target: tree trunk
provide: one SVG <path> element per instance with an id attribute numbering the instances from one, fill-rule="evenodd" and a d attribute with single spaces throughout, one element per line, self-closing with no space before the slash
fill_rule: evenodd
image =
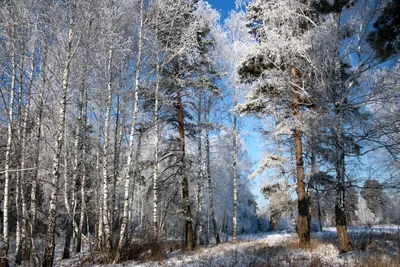
<path id="1" fill-rule="evenodd" d="M 345 202 L 345 154 L 344 147 L 343 124 L 343 111 L 341 106 L 336 106 L 336 115 L 337 123 L 335 131 L 336 160 L 335 164 L 336 172 L 337 185 L 336 189 L 335 212 L 335 219 L 339 245 L 339 253 L 345 253 L 353 250 L 352 244 L 348 233 L 348 229 L 347 216 Z"/>
<path id="2" fill-rule="evenodd" d="M 237 150 L 238 152 L 237 143 L 237 115 L 235 112 L 233 115 L 234 122 L 233 120 L 233 135 L 232 139 L 233 145 L 232 159 L 233 161 L 233 212 L 232 231 L 232 243 L 235 244 L 237 243 Z M 236 106 L 237 105 L 236 92 L 235 93 L 235 99 L 234 106 Z"/>
<path id="3" fill-rule="evenodd" d="M 108 156 L 109 140 L 110 124 L 112 104 L 112 85 L 111 68 L 113 52 L 110 48 L 109 53 L 107 71 L 107 97 L 106 112 L 104 126 L 104 137 L 102 161 L 103 170 L 102 177 L 102 215 L 103 233 L 104 240 L 101 240 L 103 249 L 106 253 L 111 253 L 111 238 L 110 221 L 109 214 L 108 195 L 109 191 L 108 184 L 108 175 L 109 177 L 108 168 Z"/>
<path id="4" fill-rule="evenodd" d="M 70 69 L 70 64 L 78 46 L 75 47 L 74 52 L 72 52 L 72 41 L 74 33 L 73 30 L 73 20 L 72 15 L 70 17 L 68 33 L 67 56 L 63 66 L 62 79 L 61 101 L 59 115 L 59 125 L 57 131 L 57 136 L 55 144 L 55 151 L 53 161 L 53 166 L 51 186 L 52 185 L 49 203 L 49 210 L 47 228 L 45 243 L 45 250 L 43 258 L 43 266 L 48 267 L 53 266 L 55 243 L 55 238 L 54 236 L 55 232 L 57 209 L 57 200 L 59 187 L 58 186 L 60 175 L 60 162 L 63 144 L 64 142 L 64 134 L 65 128 L 68 85 L 68 80 Z"/>
<path id="5" fill-rule="evenodd" d="M 9 239 L 9 198 L 10 176 L 11 155 L 12 143 L 13 121 L 14 99 L 14 94 L 16 75 L 16 66 L 15 51 L 12 51 L 11 66 L 11 80 L 10 89 L 9 106 L 8 115 L 7 138 L 6 151 L 5 155 L 4 178 L 4 187 L 3 210 L 3 240 L 2 249 L 1 253 L 0 266 L 4 267 L 9 265 L 8 261 Z M 12 27 L 12 32 L 11 34 L 14 38 L 14 27 Z"/>
<path id="6" fill-rule="evenodd" d="M 299 128 L 297 120 L 300 120 L 299 98 L 296 92 L 298 89 L 293 86 L 294 93 L 293 94 L 293 99 L 292 106 L 294 113 L 293 113 L 296 121 L 296 125 L 294 131 L 295 150 L 296 160 L 296 170 L 297 186 L 299 222 L 298 226 L 299 228 L 298 236 L 299 238 L 299 244 L 301 248 L 306 248 L 310 246 L 309 209 L 308 201 L 307 196 L 305 190 L 305 185 L 304 180 L 305 178 L 304 171 L 302 141 L 302 132 Z M 292 78 L 297 79 L 297 70 L 293 67 L 291 67 Z"/>
<path id="7" fill-rule="evenodd" d="M 315 188 L 316 197 L 317 205 L 317 213 L 320 231 L 324 230 L 323 229 L 322 218 L 321 211 L 320 198 L 320 194 L 319 189 L 317 184 L 314 184 Z M 317 169 L 316 156 L 315 149 L 313 145 L 312 146 L 311 165 L 311 174 L 314 175 L 317 173 Z"/>
<path id="8" fill-rule="evenodd" d="M 156 77 L 155 103 L 154 112 L 154 127 L 155 131 L 154 136 L 154 155 L 153 178 L 153 234 L 154 240 L 158 240 L 158 169 L 159 161 L 158 157 L 159 143 L 159 97 L 160 69 L 158 57 L 157 56 Z"/>
<path id="9" fill-rule="evenodd" d="M 203 189 L 204 171 L 202 167 L 203 156 L 202 155 L 202 119 L 202 102 L 203 96 L 201 91 L 199 97 L 199 101 L 197 111 L 198 115 L 197 120 L 198 127 L 197 131 L 198 139 L 198 172 L 197 195 L 197 202 L 198 224 L 197 231 L 198 241 L 199 245 L 204 246 L 203 227 Z"/>
<path id="10" fill-rule="evenodd" d="M 80 196 L 81 200 L 80 207 L 80 215 L 79 224 L 77 234 L 75 252 L 81 252 L 82 242 L 82 236 L 86 211 L 85 208 L 86 207 L 85 202 L 86 195 L 85 194 L 85 187 L 87 172 L 86 160 L 88 144 L 86 143 L 89 141 L 87 137 L 87 125 L 88 121 L 87 110 L 88 97 L 87 92 L 87 74 L 87 61 L 89 57 L 88 48 L 86 48 L 87 53 L 86 57 L 83 81 L 81 86 L 79 104 L 79 114 L 81 118 L 78 117 L 78 127 L 80 127 L 80 131 L 82 132 L 79 136 L 81 144 L 78 153 L 80 153 L 79 162 L 80 160 L 81 167 Z"/>
<path id="11" fill-rule="evenodd" d="M 17 114 L 17 118 L 18 122 L 17 127 L 18 144 L 16 144 L 15 148 L 16 152 L 15 153 L 19 159 L 18 161 L 21 171 L 16 173 L 15 201 L 16 215 L 17 218 L 16 223 L 16 234 L 15 232 L 16 239 L 15 262 L 18 265 L 20 265 L 22 260 L 22 246 L 23 242 L 22 233 L 24 227 L 23 222 L 22 205 L 23 185 L 22 175 L 23 171 L 22 164 L 22 159 L 24 152 L 25 147 L 21 144 L 25 142 L 25 131 L 23 128 L 24 123 L 23 120 L 24 118 L 22 110 L 23 102 L 22 104 L 24 81 L 24 58 L 22 58 L 20 63 L 19 82 L 19 86 L 17 96 Z"/>
<path id="12" fill-rule="evenodd" d="M 71 190 L 75 190 L 74 189 L 73 187 L 70 191 L 69 187 L 69 182 L 70 184 L 68 173 L 68 152 L 67 137 L 67 133 L 68 132 L 64 131 L 64 203 L 66 210 L 65 234 L 65 240 L 63 254 L 63 259 L 68 259 L 70 256 L 70 247 L 72 235 L 72 229 L 73 225 L 72 224 L 73 216 L 71 212 L 71 209 L 69 197 L 71 193 Z"/>
<path id="13" fill-rule="evenodd" d="M 180 141 L 179 150 L 181 154 L 181 159 L 180 159 L 182 166 L 179 167 L 178 173 L 178 177 L 182 177 L 181 185 L 183 205 L 184 205 L 185 227 L 185 249 L 191 251 L 189 250 L 193 250 L 194 234 L 192 225 L 191 210 L 189 194 L 189 182 L 185 172 L 185 141 L 184 118 L 184 113 L 181 95 L 181 88 L 178 88 L 177 93 L 177 110 L 178 114 L 177 115 L 178 119 L 179 135 Z"/>
<path id="14" fill-rule="evenodd" d="M 32 60 L 29 78 L 29 83 L 27 88 L 25 109 L 22 127 L 21 146 L 21 172 L 20 172 L 22 184 L 21 192 L 22 212 L 22 247 L 21 260 L 29 260 L 31 253 L 31 247 L 29 233 L 29 217 L 27 207 L 27 200 L 25 196 L 27 192 L 26 184 L 29 182 L 26 178 L 26 173 L 25 169 L 27 164 L 26 160 L 27 156 L 26 150 L 27 144 L 27 133 L 28 121 L 30 114 L 32 91 L 31 93 L 32 87 L 35 68 L 35 62 L 36 61 Z M 34 48 L 32 46 L 31 55 L 34 55 Z M 18 265 L 17 258 L 16 258 L 16 262 Z M 39 150 L 39 148 L 36 149 Z M 39 154 L 39 152 L 36 153 Z"/>
<path id="15" fill-rule="evenodd" d="M 114 262 L 117 263 L 120 261 L 121 253 L 126 237 L 126 231 L 128 222 L 129 208 L 129 196 L 130 198 L 129 189 L 130 183 L 132 170 L 133 152 L 133 144 L 135 129 L 138 113 L 139 91 L 140 87 L 139 88 L 141 69 L 142 45 L 143 37 L 142 39 L 143 25 L 143 0 L 140 0 L 140 23 L 138 35 L 139 35 L 138 42 L 138 54 L 136 70 L 135 77 L 135 90 L 134 107 L 130 133 L 128 152 L 127 166 L 124 173 L 125 178 L 124 183 L 124 194 L 123 213 L 119 239 L 116 255 Z"/>
<path id="16" fill-rule="evenodd" d="M 36 123 L 37 130 L 35 147 L 37 148 L 37 152 L 34 158 L 34 169 L 35 169 L 32 181 L 32 185 L 30 199 L 30 212 L 29 216 L 30 222 L 29 232 L 30 238 L 30 246 L 31 250 L 30 259 L 30 265 L 35 266 L 39 265 L 39 257 L 35 248 L 35 245 L 33 237 L 33 233 L 35 232 L 36 220 L 36 211 L 37 207 L 36 198 L 36 193 L 38 185 L 39 171 L 40 154 L 41 140 L 42 137 L 41 132 L 43 113 L 44 105 L 44 93 L 46 86 L 46 73 L 47 47 L 43 54 L 41 70 L 42 68 L 42 84 L 40 90 L 39 98 L 38 111 Z"/>
<path id="17" fill-rule="evenodd" d="M 213 198 L 213 192 L 211 176 L 210 163 L 210 148 L 209 133 L 210 113 L 211 100 L 208 100 L 208 104 L 206 108 L 206 110 L 205 117 L 206 115 L 205 123 L 207 124 L 206 128 L 205 143 L 205 161 L 204 163 L 207 177 L 209 192 L 209 201 L 211 216 L 215 239 L 216 239 L 216 244 L 218 244 L 222 241 L 220 241 L 219 233 L 216 220 L 215 213 Z"/>

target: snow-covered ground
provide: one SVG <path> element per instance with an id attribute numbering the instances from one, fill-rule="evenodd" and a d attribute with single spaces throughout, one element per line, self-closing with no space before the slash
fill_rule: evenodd
<path id="1" fill-rule="evenodd" d="M 399 250 L 400 246 L 400 233 L 397 226 L 377 226 L 372 228 L 354 227 L 349 228 L 355 250 L 350 253 L 339 255 L 336 232 L 335 228 L 327 228 L 322 232 L 312 233 L 312 248 L 307 250 L 298 249 L 296 235 L 292 233 L 278 232 L 256 235 L 240 236 L 238 244 L 224 243 L 217 246 L 213 245 L 205 248 L 198 248 L 192 252 L 185 252 L 178 250 L 168 251 L 164 260 L 160 261 L 152 261 L 148 259 L 139 261 L 129 261 L 116 265 L 96 265 L 100 266 L 139 266 L 143 267 L 158 266 L 188 266 L 192 267 L 209 266 L 233 266 L 237 267 L 244 266 L 400 266 Z M 89 254 L 87 250 L 84 255 L 74 254 L 72 259 L 62 261 L 58 253 L 55 262 L 55 266 L 89 266 Z M 151 255 L 149 250 L 146 255 Z M 81 264 L 84 259 L 85 264 Z"/>

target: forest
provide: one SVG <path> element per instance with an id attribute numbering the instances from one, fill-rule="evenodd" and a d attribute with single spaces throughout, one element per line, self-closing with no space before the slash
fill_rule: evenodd
<path id="1" fill-rule="evenodd" d="M 225 17 L 206 0 L 0 0 L 0 266 L 73 266 L 126 264 L 130 266 L 397 266 L 400 262 L 400 84 L 400 0 L 231 0 L 235 7 Z M 250 146 L 259 148 L 259 156 Z"/>

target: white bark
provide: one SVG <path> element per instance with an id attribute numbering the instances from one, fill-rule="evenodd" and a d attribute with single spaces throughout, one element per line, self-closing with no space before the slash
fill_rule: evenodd
<path id="1" fill-rule="evenodd" d="M 232 234 L 232 243 L 237 243 L 237 149 L 237 114 L 235 113 L 232 115 L 234 116 L 233 127 L 233 150 L 232 154 L 233 158 L 233 216 L 232 229 L 233 227 Z M 236 92 L 235 94 L 235 102 L 234 104 L 236 107 L 237 103 Z"/>
<path id="2" fill-rule="evenodd" d="M 159 81 L 160 83 L 159 74 L 160 69 L 158 58 L 157 56 L 156 84 L 155 97 L 154 120 L 154 127 L 155 131 L 154 138 L 154 155 L 153 178 L 153 236 L 156 241 L 158 237 L 158 169 L 159 161 L 158 157 L 159 141 Z"/>
<path id="3" fill-rule="evenodd" d="M 4 183 L 4 189 L 3 212 L 3 244 L 1 256 L 1 266 L 7 266 L 8 262 L 9 236 L 9 227 L 8 223 L 9 219 L 9 195 L 10 171 L 9 173 L 11 162 L 11 152 L 12 142 L 13 120 L 14 98 L 14 91 L 16 76 L 16 64 L 15 53 L 16 52 L 12 51 L 11 66 L 11 80 L 10 91 L 9 104 L 8 117 L 7 136 L 7 140 L 5 158 Z M 12 29 L 12 36 L 14 36 L 14 26 Z"/>
<path id="4" fill-rule="evenodd" d="M 111 68 L 113 52 L 110 48 L 108 57 L 107 76 L 107 99 L 105 119 L 104 126 L 104 136 L 103 151 L 102 160 L 103 158 L 102 167 L 103 165 L 102 172 L 103 170 L 102 177 L 102 219 L 104 240 L 102 245 L 104 245 L 105 251 L 109 252 L 111 249 L 111 243 L 110 220 L 109 216 L 108 193 L 109 189 L 108 186 L 108 155 L 109 139 L 110 123 L 112 103 L 112 87 L 111 72 Z"/>
<path id="5" fill-rule="evenodd" d="M 53 266 L 55 242 L 54 238 L 57 207 L 56 203 L 58 194 L 59 186 L 58 186 L 60 175 L 60 162 L 62 149 L 64 141 L 64 136 L 66 116 L 67 99 L 68 89 L 68 81 L 71 61 L 75 54 L 79 45 L 79 40 L 73 50 L 72 47 L 74 32 L 73 27 L 74 23 L 72 14 L 69 19 L 69 23 L 67 47 L 67 52 L 63 67 L 62 76 L 61 98 L 59 114 L 59 124 L 56 132 L 57 136 L 55 144 L 55 151 L 53 159 L 53 166 L 51 186 L 52 186 L 49 203 L 49 211 L 47 229 L 46 238 L 45 253 L 43 259 L 43 266 Z"/>
<path id="6" fill-rule="evenodd" d="M 198 230 L 197 234 L 198 238 L 198 242 L 200 245 L 204 245 L 203 230 L 203 187 L 204 175 L 204 171 L 202 167 L 202 132 L 202 122 L 201 118 L 202 112 L 202 94 L 200 91 L 198 107 L 197 113 L 198 111 L 197 125 L 198 123 L 198 129 L 197 133 L 198 137 L 198 170 L 197 193 L 197 202 L 198 224 Z"/>
<path id="7" fill-rule="evenodd" d="M 211 175 L 210 164 L 210 152 L 209 129 L 209 125 L 206 126 L 205 145 L 205 151 L 204 164 L 206 172 L 208 184 L 209 194 L 209 201 L 211 216 L 215 239 L 216 239 L 216 244 L 220 244 L 219 232 L 218 230 L 216 221 L 214 204 L 213 197 L 213 192 Z M 207 109 L 205 114 L 206 118 L 205 121 L 208 125 L 210 122 L 210 112 L 211 100 L 208 100 L 208 104 L 206 108 Z"/>
<path id="8" fill-rule="evenodd" d="M 135 77 L 135 89 L 134 106 L 133 115 L 130 132 L 127 165 L 124 174 L 125 177 L 124 182 L 124 196 L 123 213 L 119 239 L 115 262 L 120 262 L 121 251 L 125 241 L 126 235 L 126 231 L 128 222 L 129 198 L 129 188 L 131 177 L 133 157 L 133 144 L 136 124 L 138 113 L 139 89 L 140 78 L 141 70 L 141 66 L 143 43 L 143 11 L 144 7 L 143 4 L 143 0 L 140 0 L 140 22 L 138 35 L 138 53 L 136 70 Z"/>

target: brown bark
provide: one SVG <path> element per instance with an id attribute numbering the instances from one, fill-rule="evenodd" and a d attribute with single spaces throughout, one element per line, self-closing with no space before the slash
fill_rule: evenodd
<path id="1" fill-rule="evenodd" d="M 343 125 L 343 111 L 341 107 L 337 105 L 336 110 L 336 115 L 337 121 L 335 137 L 336 153 L 337 153 L 336 158 L 335 166 L 336 170 L 336 176 L 337 180 L 335 208 L 335 219 L 339 245 L 339 253 L 345 253 L 353 250 L 352 244 L 349 236 L 347 228 L 348 224 L 347 219 L 347 215 L 345 203 L 345 155 L 344 148 Z"/>
<path id="2" fill-rule="evenodd" d="M 310 246 L 310 238 L 309 215 L 309 208 L 308 201 L 305 189 L 305 185 L 304 181 L 305 179 L 304 170 L 302 142 L 302 132 L 299 128 L 297 121 L 296 123 L 294 133 L 296 164 L 297 189 L 298 201 L 298 222 L 299 220 L 298 226 L 299 230 L 298 232 L 299 244 L 301 248 L 306 248 Z M 292 106 L 294 113 L 293 112 L 296 122 L 299 118 L 300 114 L 300 100 L 296 92 L 297 88 L 296 89 L 294 85 L 292 88 L 294 90 Z M 292 78 L 297 78 L 297 70 L 293 67 L 291 67 Z"/>
<path id="3" fill-rule="evenodd" d="M 191 209 L 189 195 L 189 182 L 184 170 L 185 150 L 185 141 L 184 118 L 184 114 L 180 88 L 179 88 L 177 92 L 177 103 L 179 135 L 180 141 L 179 150 L 181 154 L 181 159 L 182 167 L 181 165 L 178 173 L 180 177 L 182 177 L 181 187 L 182 193 L 182 198 L 184 202 L 185 220 L 185 250 L 193 250 L 194 234 L 192 225 L 191 214 Z"/>

